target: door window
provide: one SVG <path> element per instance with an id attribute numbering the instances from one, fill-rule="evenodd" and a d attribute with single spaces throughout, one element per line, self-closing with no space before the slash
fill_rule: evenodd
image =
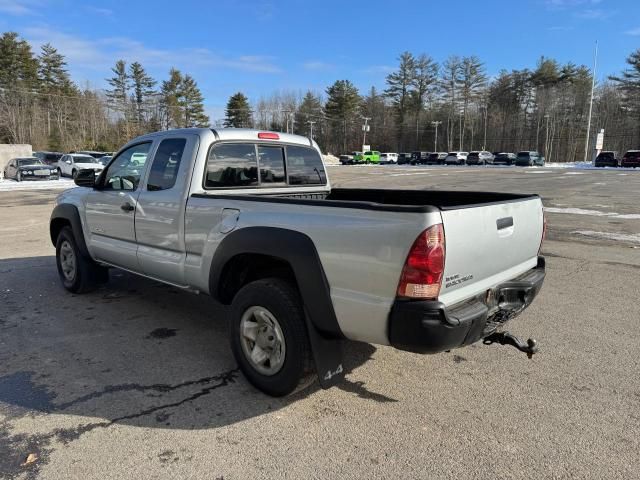
<path id="1" fill-rule="evenodd" d="M 147 186 L 147 190 L 152 191 L 166 190 L 171 188 L 175 185 L 181 161 L 186 144 L 186 139 L 182 138 L 175 138 L 163 140 L 158 147 L 151 165 Z"/>
<path id="2" fill-rule="evenodd" d="M 108 168 L 102 183 L 103 190 L 120 190 L 131 191 L 136 190 L 144 171 L 151 142 L 147 142 L 132 146 L 120 153 Z"/>

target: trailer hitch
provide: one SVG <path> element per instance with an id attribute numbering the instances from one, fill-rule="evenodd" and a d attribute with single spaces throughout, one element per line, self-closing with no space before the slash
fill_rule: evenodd
<path id="1" fill-rule="evenodd" d="M 483 339 L 483 343 L 486 345 L 490 345 L 494 343 L 498 343 L 501 345 L 510 345 L 527 354 L 527 358 L 531 359 L 534 354 L 538 352 L 538 342 L 534 339 L 529 338 L 525 341 L 508 332 L 495 332 Z"/>

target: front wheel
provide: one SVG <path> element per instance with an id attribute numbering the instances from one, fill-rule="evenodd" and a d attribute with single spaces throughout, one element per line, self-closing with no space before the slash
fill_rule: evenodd
<path id="1" fill-rule="evenodd" d="M 21 172 L 17 172 L 17 173 L 15 178 L 17 182 L 21 182 L 22 181 L 22 177 Z"/>
<path id="2" fill-rule="evenodd" d="M 74 169 L 72 172 L 72 179 L 76 180 L 75 179 L 77 176 L 77 172 L 78 174 L 77 170 Z"/>
<path id="3" fill-rule="evenodd" d="M 241 370 L 252 385 L 269 395 L 282 396 L 289 394 L 298 388 L 312 371 L 312 364 L 303 308 L 300 296 L 290 283 L 278 278 L 268 278 L 252 282 L 243 287 L 235 296 L 232 305 L 230 338 L 233 354 Z"/>
<path id="4" fill-rule="evenodd" d="M 95 289 L 98 283 L 103 283 L 108 280 L 108 273 L 107 269 L 96 264 L 93 260 L 82 255 L 77 245 L 72 229 L 69 227 L 64 227 L 59 233 L 56 244 L 56 262 L 59 276 L 64 287 L 69 291 L 75 293 L 84 293 Z"/>

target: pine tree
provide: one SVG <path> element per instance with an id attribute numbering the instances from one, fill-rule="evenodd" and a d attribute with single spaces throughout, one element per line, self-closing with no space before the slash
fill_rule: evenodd
<path id="1" fill-rule="evenodd" d="M 341 134 L 337 137 L 341 139 L 341 147 L 343 152 L 347 152 L 348 125 L 355 119 L 360 107 L 361 99 L 357 89 L 349 80 L 338 80 L 331 86 L 327 88 L 326 92 L 328 97 L 325 106 L 325 112 L 335 130 L 341 131 Z"/>
<path id="2" fill-rule="evenodd" d="M 63 56 L 52 45 L 47 43 L 41 47 L 41 52 L 38 58 L 39 65 L 38 70 L 41 90 L 47 93 L 57 92 L 58 93 L 68 94 L 77 93 L 66 68 L 66 62 Z"/>
<path id="3" fill-rule="evenodd" d="M 185 75 L 181 84 L 179 102 L 183 108 L 184 116 L 184 127 L 206 127 L 210 126 L 210 122 L 209 118 L 204 111 L 203 98 L 202 94 L 195 81 L 190 75 Z"/>
<path id="4" fill-rule="evenodd" d="M 129 76 L 126 70 L 126 64 L 124 60 L 118 60 L 112 70 L 114 76 L 106 80 L 113 89 L 105 91 L 111 107 L 122 115 L 120 122 L 123 128 L 124 134 L 127 139 L 132 137 L 133 128 L 131 103 L 129 96 L 131 85 Z"/>
<path id="5" fill-rule="evenodd" d="M 252 126 L 252 113 L 248 99 L 243 93 L 239 92 L 230 97 L 226 107 L 224 125 L 225 127 L 242 128 L 247 128 Z"/>
<path id="6" fill-rule="evenodd" d="M 624 107 L 640 119 L 640 48 L 633 52 L 627 57 L 626 61 L 630 68 L 626 69 L 618 76 L 611 76 L 610 79 L 618 85 L 622 92 L 624 97 Z"/>
<path id="7" fill-rule="evenodd" d="M 162 82 L 161 91 L 161 98 L 160 102 L 162 114 L 161 124 L 164 129 L 174 128 L 182 126 L 182 112 L 179 99 L 183 78 L 181 72 L 175 68 L 171 68 L 169 74 L 169 79 Z"/>
<path id="8" fill-rule="evenodd" d="M 390 74 L 386 77 L 387 88 L 385 91 L 385 95 L 390 98 L 395 109 L 398 121 L 398 140 L 402 151 L 403 149 L 404 123 L 410 104 L 410 96 L 416 77 L 416 64 L 415 59 L 410 52 L 406 51 L 399 56 L 400 65 L 397 71 Z"/>
<path id="9" fill-rule="evenodd" d="M 30 90 L 38 88 L 39 84 L 38 73 L 38 63 L 27 41 L 19 39 L 18 34 L 14 32 L 4 32 L 0 38 L 0 87 L 8 89 L 17 89 Z"/>
<path id="10" fill-rule="evenodd" d="M 295 124 L 297 133 L 302 133 L 308 136 L 310 135 L 310 121 L 316 122 L 314 130 L 314 138 L 317 138 L 320 132 L 319 124 L 322 117 L 322 109 L 323 107 L 320 99 L 310 91 L 307 91 L 295 114 Z"/>
<path id="11" fill-rule="evenodd" d="M 147 74 L 142 65 L 138 62 L 135 62 L 130 65 L 128 75 L 133 92 L 132 94 L 135 106 L 137 124 L 139 129 L 141 129 L 145 119 L 145 115 L 149 109 L 145 107 L 149 99 L 154 93 L 154 89 L 153 88 L 157 83 L 152 77 Z"/>

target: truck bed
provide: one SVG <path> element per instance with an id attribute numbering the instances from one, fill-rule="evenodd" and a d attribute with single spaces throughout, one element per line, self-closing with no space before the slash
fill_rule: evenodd
<path id="1" fill-rule="evenodd" d="M 425 212 L 442 211 L 477 207 L 486 205 L 510 203 L 539 197 L 533 194 L 516 194 L 489 192 L 432 190 L 365 189 L 352 188 L 333 188 L 330 193 L 325 192 L 297 194 L 273 195 L 263 195 L 257 194 L 245 195 L 212 194 L 194 195 L 200 197 L 214 197 L 238 200 L 243 200 L 336 207 L 341 208 L 358 208 L 391 211 L 416 212 Z"/>

